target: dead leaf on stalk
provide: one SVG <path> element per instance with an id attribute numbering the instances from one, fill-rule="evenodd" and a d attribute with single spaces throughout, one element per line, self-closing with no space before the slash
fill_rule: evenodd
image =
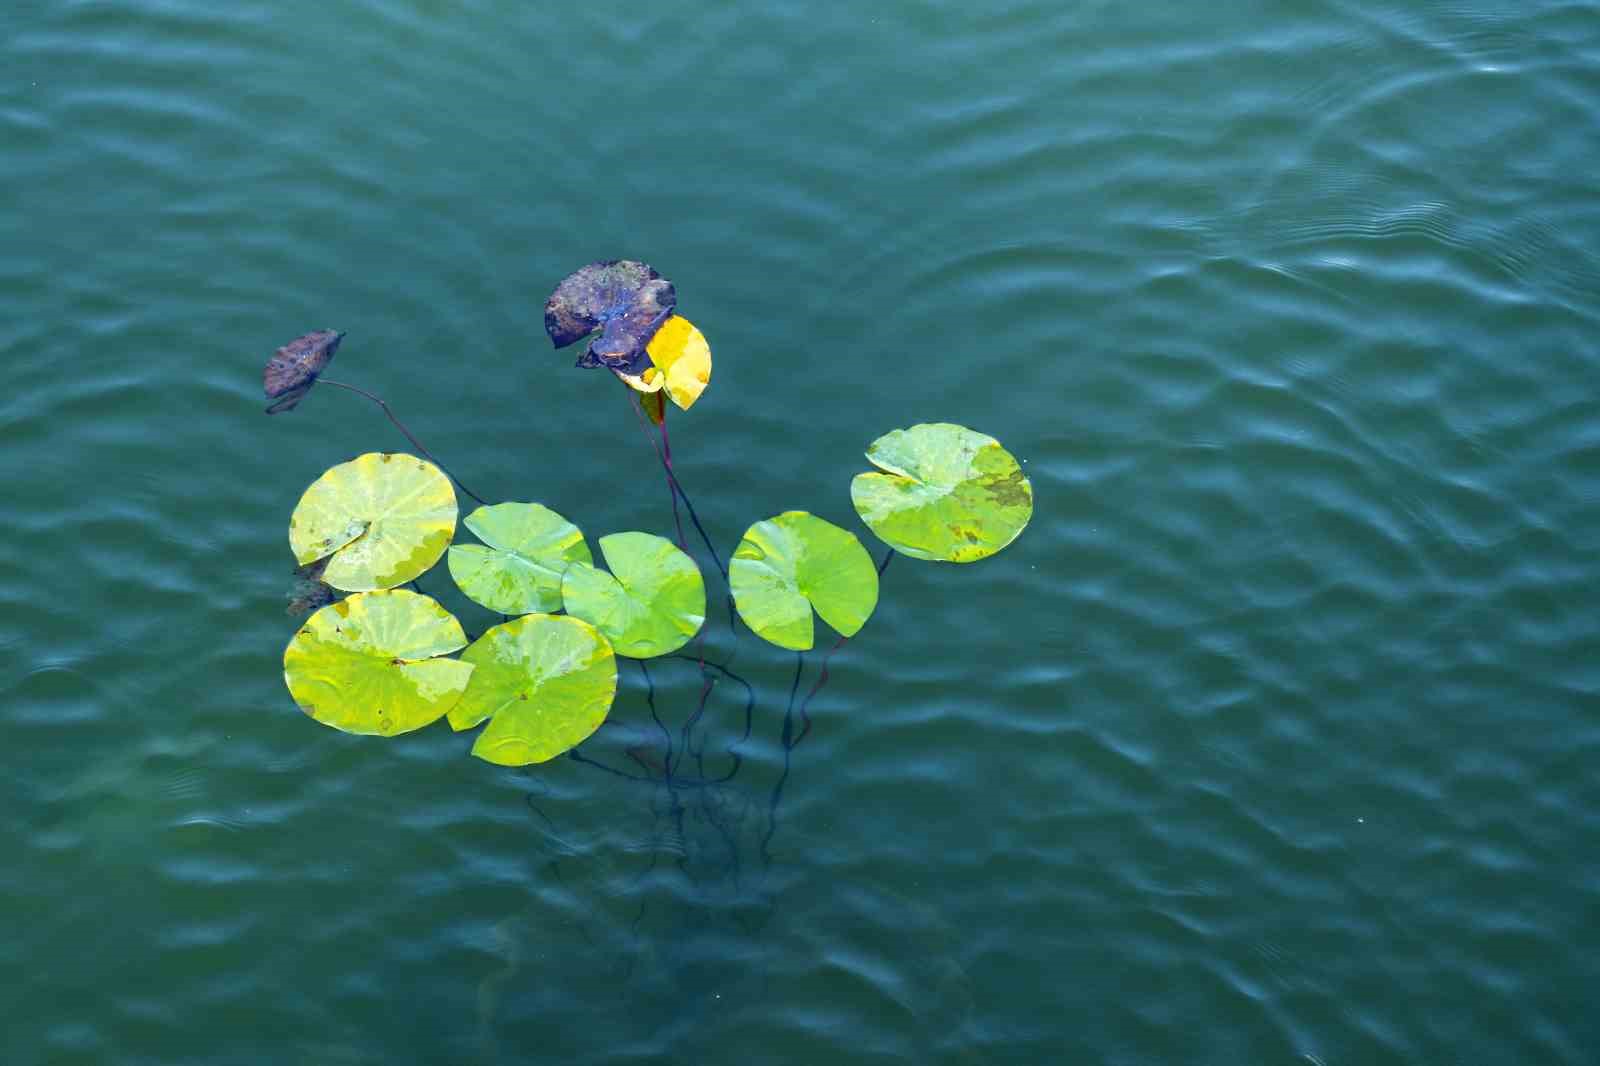
<path id="1" fill-rule="evenodd" d="M 676 304 L 675 287 L 647 264 L 629 259 L 594 262 L 572 273 L 559 284 L 546 302 L 545 317 L 546 330 L 556 348 L 564 347 L 598 331 L 576 364 L 588 368 L 603 366 L 630 375 L 639 375 L 651 364 L 645 348 L 658 329 L 671 315 Z"/>
<path id="2" fill-rule="evenodd" d="M 266 408 L 266 413 L 274 414 L 293 409 L 312 387 L 320 374 L 332 359 L 345 333 L 332 330 L 318 330 L 304 335 L 277 349 L 265 366 L 263 378 L 265 397 L 274 402 Z"/>

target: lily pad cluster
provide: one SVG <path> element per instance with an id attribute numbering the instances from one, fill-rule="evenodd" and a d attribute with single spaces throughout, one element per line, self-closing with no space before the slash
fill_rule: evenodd
<path id="1" fill-rule="evenodd" d="M 706 583 L 694 559 L 668 539 L 638 530 L 599 537 L 601 566 L 578 525 L 538 502 L 502 502 L 476 507 L 461 523 L 474 539 L 458 541 L 456 484 L 436 463 L 410 454 L 373 452 L 329 468 L 305 490 L 289 521 L 289 545 L 299 566 L 293 606 L 312 611 L 284 650 L 284 679 L 295 702 L 313 719 L 346 732 L 393 737 L 446 718 L 456 731 L 483 727 L 471 751 L 487 761 L 511 767 L 550 760 L 578 746 L 605 721 L 616 694 L 618 656 L 644 659 L 676 653 L 702 632 L 706 619 Z M 874 469 L 853 477 L 850 500 L 867 528 L 896 553 L 928 561 L 969 563 L 991 556 L 1013 542 L 1032 518 L 1033 490 L 1016 459 L 993 438 L 954 423 L 926 423 L 892 431 L 872 442 L 865 454 Z M 665 419 L 664 397 L 685 410 L 700 397 L 710 378 L 710 349 L 699 329 L 677 314 L 675 287 L 644 262 L 614 260 L 589 264 L 562 281 L 546 304 L 545 328 L 557 348 L 588 339 L 578 366 L 606 368 L 639 394 L 646 412 L 659 423 Z M 815 646 L 817 618 L 845 639 L 858 634 L 877 608 L 881 570 L 855 533 L 807 511 L 788 510 L 750 525 L 726 564 L 727 590 L 734 608 L 753 633 L 776 646 L 802 652 Z M 343 334 L 323 329 L 277 349 L 263 376 L 274 410 L 287 410 L 302 398 L 334 355 Z M 443 558 L 461 594 L 504 619 L 471 640 L 457 619 L 414 584 Z"/>
<path id="2" fill-rule="evenodd" d="M 446 716 L 457 731 L 489 723 L 473 746 L 474 755 L 505 766 L 547 761 L 578 745 L 603 722 L 616 693 L 616 655 L 643 659 L 675 652 L 695 636 L 705 621 L 705 584 L 693 559 L 664 538 L 641 532 L 611 534 L 598 542 L 610 572 L 597 568 L 581 529 L 541 503 L 508 502 L 478 507 L 463 522 L 480 543 L 453 543 L 458 507 L 451 481 L 430 463 L 406 454 L 371 453 L 329 469 L 306 490 L 290 521 L 289 538 L 303 582 L 320 586 L 328 595 L 299 594 L 319 604 L 284 651 L 285 680 L 296 703 L 315 720 L 347 732 L 388 736 L 413 731 Z M 469 642 L 459 622 L 431 597 L 402 588 L 436 564 L 448 549 L 448 572 L 466 597 L 510 619 Z M 334 589 L 355 593 L 330 603 Z"/>

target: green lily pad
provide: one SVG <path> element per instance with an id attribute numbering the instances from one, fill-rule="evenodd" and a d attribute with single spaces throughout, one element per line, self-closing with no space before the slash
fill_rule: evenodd
<path id="1" fill-rule="evenodd" d="M 729 566 L 729 581 L 739 614 L 757 635 L 784 648 L 804 651 L 814 646 L 813 610 L 845 638 L 856 634 L 872 614 L 878 598 L 878 573 L 869 555 L 854 534 L 804 511 L 789 511 L 751 526 L 735 551 Z"/>
<path id="2" fill-rule="evenodd" d="M 865 456 L 883 472 L 860 473 L 852 480 L 851 495 L 855 508 L 872 532 L 900 553 L 919 559 L 967 563 L 986 558 L 1010 544 L 1030 521 L 1033 508 L 1032 488 L 1013 456 L 993 438 L 958 425 L 934 422 L 891 432 L 874 441 Z"/>
<path id="3" fill-rule="evenodd" d="M 414 579 L 435 564 L 451 541 L 456 526 L 457 508 L 453 485 L 438 467 L 414 456 L 398 453 L 368 453 L 328 470 L 305 490 L 289 523 L 289 541 L 297 562 L 302 565 L 330 555 L 321 580 L 344 591 L 367 591 L 390 588 Z"/>
<path id="4" fill-rule="evenodd" d="M 539 504 L 511 502 L 479 507 L 466 517 L 463 524 L 485 543 L 451 545 L 447 557 L 450 574 L 465 595 L 490 610 L 507 615 L 559 611 L 562 606 L 562 573 L 570 562 L 592 562 L 591 554 L 580 530 L 559 514 Z"/>
<path id="5" fill-rule="evenodd" d="M 574 617 L 536 613 L 490 628 L 462 654 L 462 661 L 475 666 L 470 685 L 448 716 L 453 729 L 466 730 L 489 718 L 489 724 L 472 747 L 472 754 L 498 765 L 517 766 L 547 761 L 576 746 L 595 731 L 605 719 L 615 695 L 617 674 L 613 649 L 594 627 Z"/>
<path id="6" fill-rule="evenodd" d="M 468 662 L 441 657 L 466 645 L 466 638 L 457 620 L 431 598 L 405 590 L 362 592 L 320 609 L 303 624 L 284 652 L 284 678 L 293 699 L 307 715 L 326 725 L 351 733 L 391 736 L 422 728 L 446 714 L 464 693 L 474 669 Z"/>
<path id="7" fill-rule="evenodd" d="M 635 658 L 648 658 L 673 652 L 684 646 L 699 630 L 705 619 L 705 589 L 702 575 L 693 560 L 666 538 L 640 532 L 623 532 L 602 537 L 599 543 L 610 574 L 584 562 L 574 562 L 565 572 L 561 593 L 568 614 L 592 623 L 612 644 L 617 654 Z"/>

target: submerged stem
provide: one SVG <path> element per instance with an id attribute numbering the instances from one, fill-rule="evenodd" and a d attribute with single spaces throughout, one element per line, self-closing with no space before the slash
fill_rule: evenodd
<path id="1" fill-rule="evenodd" d="M 796 652 L 796 669 L 782 726 L 781 741 L 784 757 L 783 769 L 770 795 L 767 828 L 760 845 L 760 850 L 764 866 L 771 866 L 770 842 L 775 833 L 779 803 L 791 768 L 791 753 L 797 741 L 792 740 L 794 703 L 804 667 L 804 652 Z"/>
<path id="2" fill-rule="evenodd" d="M 480 504 L 486 505 L 487 501 L 469 488 L 434 456 L 400 420 L 384 400 L 371 392 L 357 386 L 324 377 L 317 379 L 322 384 L 334 386 L 356 393 L 370 400 L 379 406 L 387 417 L 419 452 L 442 470 L 462 491 Z"/>
<path id="3" fill-rule="evenodd" d="M 662 418 L 659 424 L 659 428 L 662 445 L 660 456 L 668 481 L 672 503 L 673 519 L 677 534 L 677 542 L 679 549 L 687 552 L 687 547 L 678 507 L 679 489 L 673 476 L 670 444 L 667 427 L 667 409 L 665 404 L 662 404 Z"/>
<path id="4" fill-rule="evenodd" d="M 630 405 L 640 420 L 641 431 L 655 452 L 662 467 L 676 506 L 676 501 L 681 498 L 693 524 L 719 572 L 726 582 L 728 572 L 698 515 L 691 500 L 676 477 L 671 465 L 670 452 L 665 453 L 644 424 L 644 414 L 631 389 L 629 389 Z M 663 441 L 665 435 L 663 422 Z"/>

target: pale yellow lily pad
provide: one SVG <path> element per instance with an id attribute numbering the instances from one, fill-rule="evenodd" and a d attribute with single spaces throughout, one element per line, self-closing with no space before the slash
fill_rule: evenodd
<path id="1" fill-rule="evenodd" d="M 440 559 L 453 537 L 457 516 L 456 496 L 449 478 L 434 464 L 404 453 L 369 453 L 329 469 L 304 492 L 289 523 L 290 547 L 301 565 L 329 556 L 322 580 L 335 588 L 355 592 L 397 587 L 425 572 Z"/>

